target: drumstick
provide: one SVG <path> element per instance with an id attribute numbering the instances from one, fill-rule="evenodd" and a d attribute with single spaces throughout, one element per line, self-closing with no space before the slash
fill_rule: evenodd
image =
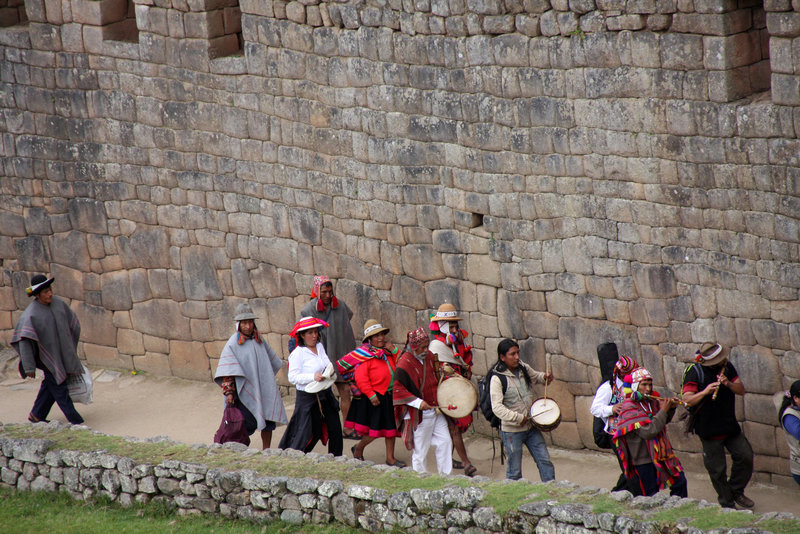
<path id="1" fill-rule="evenodd" d="M 550 354 L 546 353 L 545 359 L 546 359 L 546 366 L 545 375 L 549 374 L 550 370 Z M 547 390 L 548 382 L 546 376 L 545 379 L 545 387 L 544 398 L 547 399 Z"/>

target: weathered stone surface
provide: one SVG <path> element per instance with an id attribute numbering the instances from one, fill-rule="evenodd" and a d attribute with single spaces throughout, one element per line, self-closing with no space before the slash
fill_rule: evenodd
<path id="1" fill-rule="evenodd" d="M 131 318 L 134 329 L 143 333 L 166 339 L 174 339 L 190 341 L 190 333 L 189 320 L 181 315 L 179 305 L 173 301 L 161 299 L 154 299 L 148 301 L 134 304 L 131 313 Z"/>
<path id="2" fill-rule="evenodd" d="M 169 268 L 169 238 L 164 228 L 137 228 L 129 237 L 121 236 L 117 239 L 120 255 L 126 268 Z"/>
<path id="3" fill-rule="evenodd" d="M 577 318 L 562 318 L 559 322 L 558 331 L 562 350 L 565 355 L 582 363 L 593 366 L 598 365 L 596 347 L 605 342 L 612 341 L 616 343 L 621 354 L 627 354 L 636 359 L 640 359 L 640 352 L 637 329 L 630 326 L 622 326 L 602 321 Z"/>
<path id="4" fill-rule="evenodd" d="M 199 247 L 189 249 L 182 249 L 181 254 L 181 263 L 183 270 L 184 291 L 187 298 L 195 300 L 218 300 L 222 298 L 222 294 L 211 250 Z"/>
<path id="5" fill-rule="evenodd" d="M 119 272 L 105 273 L 101 275 L 102 301 L 103 307 L 112 310 L 130 310 L 132 306 L 129 277 L 127 271 L 117 271 Z"/>
<path id="6" fill-rule="evenodd" d="M 674 273 L 671 267 L 667 266 L 652 266 L 633 263 L 631 266 L 635 288 L 639 296 L 646 298 L 670 298 L 677 295 L 677 287 Z"/>

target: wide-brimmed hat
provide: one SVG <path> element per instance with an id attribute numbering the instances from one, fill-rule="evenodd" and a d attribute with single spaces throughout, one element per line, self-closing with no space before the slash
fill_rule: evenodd
<path id="1" fill-rule="evenodd" d="M 329 323 L 314 317 L 309 316 L 299 319 L 295 325 L 289 335 L 296 338 L 301 332 L 308 330 L 328 327 Z"/>
<path id="2" fill-rule="evenodd" d="M 241 303 L 236 308 L 236 314 L 234 318 L 235 321 L 252 320 L 258 319 L 257 317 L 253 312 L 251 306 L 247 303 Z"/>
<path id="3" fill-rule="evenodd" d="M 364 333 L 362 341 L 365 342 L 371 337 L 380 333 L 388 333 L 391 329 L 384 327 L 379 321 L 372 319 L 366 321 L 364 328 Z"/>
<path id="4" fill-rule="evenodd" d="M 727 352 L 720 344 L 708 342 L 709 343 L 704 343 L 696 353 L 696 361 L 702 365 L 712 367 L 718 364 L 727 358 Z"/>
<path id="5" fill-rule="evenodd" d="M 435 315 L 431 319 L 432 322 L 445 321 L 458 321 L 463 320 L 459 316 L 457 311 L 454 305 L 450 303 L 445 303 L 440 305 Z"/>
<path id="6" fill-rule="evenodd" d="M 36 296 L 40 292 L 51 285 L 55 278 L 48 278 L 41 274 L 36 274 L 31 279 L 31 286 L 26 289 L 26 293 L 30 296 Z"/>
<path id="7" fill-rule="evenodd" d="M 332 387 L 336 377 L 334 370 L 333 364 L 330 362 L 322 373 L 323 379 L 322 381 L 318 381 L 314 380 L 305 386 L 305 393 L 317 393 Z"/>

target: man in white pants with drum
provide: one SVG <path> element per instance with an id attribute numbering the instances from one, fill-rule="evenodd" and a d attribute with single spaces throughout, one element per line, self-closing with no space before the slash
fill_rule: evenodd
<path id="1" fill-rule="evenodd" d="M 534 400 L 533 383 L 548 384 L 554 379 L 550 372 L 538 372 L 520 360 L 519 344 L 510 339 L 504 339 L 498 346 L 498 361 L 492 369 L 493 375 L 490 382 L 490 395 L 493 413 L 501 420 L 500 432 L 502 441 L 508 457 L 506 479 L 516 480 L 522 477 L 521 463 L 523 446 L 527 447 L 536 462 L 541 480 L 545 482 L 555 479 L 555 469 L 550 459 L 547 447 L 541 432 L 532 422 L 529 411 Z"/>

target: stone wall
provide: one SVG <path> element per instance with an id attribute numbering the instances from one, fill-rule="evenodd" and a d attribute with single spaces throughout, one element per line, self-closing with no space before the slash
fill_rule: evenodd
<path id="1" fill-rule="evenodd" d="M 249 470 L 232 471 L 168 458 L 157 465 L 138 462 L 102 451 L 84 452 L 55 449 L 48 439 L 20 439 L 0 438 L 0 485 L 23 491 L 65 491 L 80 501 L 103 496 L 123 506 L 160 502 L 175 509 L 179 515 L 214 514 L 260 523 L 280 520 L 297 525 L 338 523 L 372 532 L 398 529 L 405 532 L 437 532 L 466 531 L 474 534 L 497 532 L 531 533 L 539 532 L 624 533 L 637 532 L 657 534 L 664 526 L 648 517 L 648 512 L 693 504 L 720 508 L 702 501 L 671 496 L 664 491 L 652 497 L 632 498 L 629 492 L 610 493 L 608 489 L 580 488 L 567 482 L 554 485 L 566 489 L 566 498 L 604 495 L 628 504 L 633 511 L 629 513 L 594 513 L 589 504 L 542 501 L 527 503 L 501 516 L 492 508 L 484 505 L 486 490 L 476 486 L 464 488 L 454 484 L 439 490 L 416 489 L 391 493 L 384 489 L 361 485 L 344 485 L 342 481 L 265 475 Z M 357 468 L 376 469 L 376 476 L 399 468 L 384 466 L 370 466 L 370 462 L 292 450 L 268 449 L 260 453 L 239 443 L 210 446 L 210 452 L 221 447 L 241 451 L 243 455 L 282 456 L 288 458 L 306 458 L 309 463 L 340 461 Z M 762 518 L 796 520 L 793 515 L 772 513 Z M 683 531 L 701 534 L 702 530 L 682 524 Z M 743 530 L 718 528 L 713 531 L 721 534 Z M 746 532 L 768 532 L 755 528 Z M 522 479 L 518 484 L 530 484 Z"/>
<path id="2" fill-rule="evenodd" d="M 588 407 L 599 379 L 594 348 L 608 339 L 651 369 L 657 385 L 678 391 L 683 369 L 700 343 L 713 339 L 733 348 L 733 358 L 749 392 L 738 408 L 757 454 L 756 470 L 785 480 L 787 451 L 770 396 L 800 376 L 800 140 L 797 39 L 800 34 L 800 6 L 784 0 L 750 1 L 435 0 L 346 2 L 234 0 L 135 0 L 133 26 L 129 1 L 27 1 L 24 9 L 29 22 L 0 29 L 0 261 L 0 330 L 6 340 L 29 298 L 23 293 L 33 272 L 53 273 L 56 293 L 70 300 L 84 327 L 81 351 L 90 364 L 209 380 L 239 302 L 250 299 L 271 344 L 285 353 L 287 335 L 317 273 L 337 278 L 337 293 L 354 309 L 356 332 L 368 317 L 380 318 L 398 341 L 445 300 L 460 308 L 475 349 L 475 373 L 485 373 L 503 336 L 521 339 L 524 359 L 541 370 L 549 360 L 558 379 L 548 391 L 560 404 L 563 421 L 550 438 L 561 447 L 592 446 Z M 675 430 L 673 438 L 681 451 L 698 451 L 698 444 Z"/>

